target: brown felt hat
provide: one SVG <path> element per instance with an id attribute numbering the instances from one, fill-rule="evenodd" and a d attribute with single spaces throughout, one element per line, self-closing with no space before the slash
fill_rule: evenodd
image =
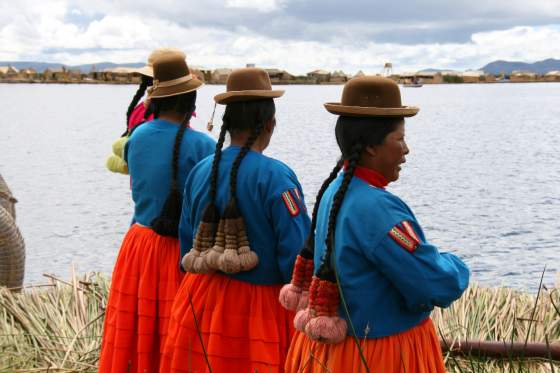
<path id="1" fill-rule="evenodd" d="M 219 94 L 214 97 L 215 102 L 219 104 L 226 104 L 234 102 L 255 100 L 269 98 L 275 98 L 280 97 L 284 94 L 284 90 L 272 90 L 271 83 L 268 73 L 264 70 L 259 68 L 243 68 L 232 71 L 227 78 L 226 88 L 226 92 Z"/>
<path id="2" fill-rule="evenodd" d="M 158 48 L 153 51 L 149 56 L 146 65 L 142 67 L 132 70 L 135 72 L 149 77 L 153 77 L 153 63 L 155 59 L 163 55 L 170 53 L 179 53 L 183 55 L 183 58 L 186 58 L 186 55 L 180 50 L 176 48 L 170 48 L 167 47 L 163 48 Z"/>
<path id="3" fill-rule="evenodd" d="M 160 98 L 178 95 L 190 92 L 199 88 L 203 83 L 192 74 L 190 72 L 186 62 L 184 53 L 180 52 L 169 52 L 156 57 L 153 63 L 154 76 L 153 84 L 149 91 L 149 98 Z"/>
<path id="4" fill-rule="evenodd" d="M 392 80 L 387 78 L 376 76 L 364 76 L 351 79 L 345 84 L 340 103 L 328 103 L 324 104 L 325 108 L 331 113 L 342 116 L 365 117 L 410 117 L 418 114 L 419 108 L 410 106 L 403 106 L 401 102 L 401 97 L 398 85 Z"/>

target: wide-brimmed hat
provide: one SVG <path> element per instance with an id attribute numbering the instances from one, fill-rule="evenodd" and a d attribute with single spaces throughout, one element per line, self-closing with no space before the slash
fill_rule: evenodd
<path id="1" fill-rule="evenodd" d="M 219 94 L 214 97 L 215 102 L 219 104 L 226 104 L 234 102 L 255 100 L 269 98 L 275 98 L 280 97 L 284 94 L 284 90 L 272 90 L 271 83 L 268 73 L 264 70 L 259 68 L 243 68 L 232 71 L 227 78 L 226 87 L 226 92 Z"/>
<path id="2" fill-rule="evenodd" d="M 177 53 L 169 52 L 156 57 L 153 63 L 154 75 L 153 85 L 148 92 L 150 99 L 168 97 L 187 93 L 198 89 L 203 83 L 192 74 L 190 72 L 186 62 L 184 53 L 180 52 Z"/>
<path id="3" fill-rule="evenodd" d="M 153 63 L 155 59 L 163 55 L 171 53 L 181 53 L 185 60 L 186 56 L 180 49 L 168 47 L 163 48 L 158 48 L 151 52 L 151 53 L 148 57 L 147 64 L 142 67 L 134 69 L 132 71 L 149 77 L 153 77 Z"/>
<path id="4" fill-rule="evenodd" d="M 376 76 L 364 76 L 354 78 L 348 81 L 344 87 L 340 103 L 328 103 L 324 104 L 325 108 L 331 113 L 342 116 L 365 117 L 410 117 L 418 114 L 419 108 L 410 106 L 403 106 L 401 102 L 401 97 L 398 85 L 392 80 L 387 78 Z"/>

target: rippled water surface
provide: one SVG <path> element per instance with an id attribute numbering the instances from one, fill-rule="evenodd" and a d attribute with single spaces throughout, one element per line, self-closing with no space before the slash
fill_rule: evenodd
<path id="1" fill-rule="evenodd" d="M 472 268 L 474 279 L 486 285 L 504 285 L 535 290 L 546 264 L 545 284 L 554 284 L 560 263 L 560 84 L 444 85 L 402 89 L 403 102 L 421 106 L 420 115 L 407 121 L 407 140 L 411 150 L 398 182 L 388 188 L 404 199 L 414 210 L 429 239 L 442 249 L 458 253 Z M 27 243 L 26 282 L 39 282 L 44 272 L 68 276 L 74 264 L 77 272 L 98 271 L 110 273 L 121 241 L 130 221 L 132 209 L 128 177 L 108 172 L 103 165 L 112 143 L 124 129 L 124 112 L 137 87 L 102 85 L 0 85 L 1 118 L 0 123 L 0 171 L 19 200 L 17 205 L 18 223 Z M 333 134 L 335 117 L 324 110 L 321 103 L 338 100 L 343 86 L 287 86 L 285 96 L 277 101 L 277 129 L 267 153 L 288 163 L 300 178 L 310 208 L 319 186 L 334 164 L 338 153 Z M 223 90 L 224 86 L 204 86 L 199 93 L 194 127 L 203 130 L 212 110 L 212 96 Z M 218 107 L 216 124 L 220 123 L 222 108 Z"/>

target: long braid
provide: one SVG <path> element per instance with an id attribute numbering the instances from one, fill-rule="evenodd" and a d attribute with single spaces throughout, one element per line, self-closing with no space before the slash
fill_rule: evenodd
<path id="1" fill-rule="evenodd" d="M 229 126 L 226 120 L 224 119 L 216 145 L 212 164 L 210 181 L 209 200 L 203 211 L 191 249 L 182 259 L 181 263 L 184 269 L 189 272 L 198 273 L 207 273 L 212 271 L 211 267 L 207 264 L 213 260 L 216 261 L 219 255 L 212 252 L 215 245 L 219 245 L 216 249 L 220 252 L 223 251 L 221 242 L 224 239 L 223 232 L 217 232 L 220 215 L 216 205 L 217 183 L 220 160 L 227 130 Z"/>
<path id="2" fill-rule="evenodd" d="M 128 107 L 126 115 L 126 129 L 122 136 L 127 135 L 129 131 L 129 123 L 131 115 L 140 100 L 144 95 L 148 87 L 148 86 L 152 84 L 152 79 L 148 77 L 143 76 L 140 84 Z"/>
<path id="3" fill-rule="evenodd" d="M 195 109 L 196 92 L 195 90 L 194 99 L 179 128 L 175 137 L 172 156 L 172 173 L 171 188 L 160 215 L 152 221 L 152 227 L 155 232 L 164 236 L 178 237 L 178 227 L 181 215 L 182 201 L 182 196 L 179 189 L 178 180 L 179 162 L 180 150 L 183 138 L 189 122 Z M 155 110 L 159 115 L 159 105 L 156 104 Z M 179 105 L 180 101 L 176 103 Z"/>
<path id="4" fill-rule="evenodd" d="M 265 122 L 258 122 L 254 128 L 251 134 L 241 149 L 239 153 L 233 163 L 230 176 L 230 199 L 234 201 L 236 197 L 237 183 L 237 178 L 238 170 L 242 160 L 249 151 L 261 132 L 264 127 Z"/>
<path id="5" fill-rule="evenodd" d="M 365 367 L 366 372 L 370 372 L 354 328 L 344 296 L 336 268 L 336 258 L 332 259 L 334 251 L 334 235 L 338 213 L 342 204 L 364 146 L 360 141 L 352 146 L 347 165 L 342 182 L 333 199 L 328 221 L 326 243 L 326 251 L 314 281 L 316 292 L 310 300 L 310 307 L 316 310 L 318 305 L 328 304 L 329 312 L 327 328 L 321 317 L 311 318 L 305 326 L 306 333 L 313 339 L 322 339 L 331 343 L 338 343 L 346 337 L 347 327 L 346 321 L 338 316 L 338 307 L 342 306 L 349 322 L 352 335 L 358 349 L 361 360 Z M 313 292 L 313 283 L 311 287 Z"/>
<path id="6" fill-rule="evenodd" d="M 324 193 L 330 184 L 337 176 L 343 164 L 343 160 L 341 157 L 327 178 L 322 184 L 316 197 L 315 204 L 313 210 L 310 231 L 303 247 L 296 258 L 290 283 L 283 286 L 279 295 L 279 300 L 283 307 L 292 311 L 305 309 L 308 304 L 309 287 L 312 281 L 314 266 L 313 260 L 315 244 L 315 232 L 319 205 Z M 303 325 L 296 323 L 298 330 L 303 331 Z"/>
<path id="7" fill-rule="evenodd" d="M 243 146 L 240 150 L 232 165 L 230 176 L 230 198 L 223 215 L 220 224 L 223 222 L 223 231 L 225 239 L 225 243 L 223 252 L 215 263 L 217 268 L 223 272 L 228 273 L 236 273 L 250 270 L 258 264 L 258 257 L 256 253 L 251 250 L 244 219 L 237 205 L 236 190 L 237 192 L 237 178 L 238 170 L 243 159 L 249 151 L 261 133 L 267 121 L 273 118 L 273 115 L 267 118 L 263 106 L 259 106 L 255 114 L 254 120 L 255 124 L 250 135 Z M 245 118 L 247 109 L 246 103 L 243 103 L 242 110 Z"/>
<path id="8" fill-rule="evenodd" d="M 361 143 L 358 143 L 353 146 L 352 151 L 348 159 L 348 165 L 345 171 L 343 180 L 339 188 L 334 196 L 332 205 L 330 211 L 327 229 L 326 244 L 326 252 L 321 266 L 318 271 L 326 270 L 325 275 L 330 276 L 330 272 L 332 272 L 331 261 L 332 254 L 334 250 L 334 231 L 336 223 L 336 219 L 344 198 L 347 189 L 353 176 L 356 167 L 361 153 L 364 147 Z M 326 264 L 326 268 L 322 267 Z"/>
<path id="9" fill-rule="evenodd" d="M 219 167 L 219 163 L 221 159 L 223 145 L 225 141 L 226 133 L 228 128 L 228 124 L 225 120 L 221 127 L 217 144 L 216 145 L 214 157 L 212 164 L 210 184 L 209 198 L 210 204 L 215 205 L 216 199 L 217 186 L 217 182 Z"/>
<path id="10" fill-rule="evenodd" d="M 310 229 L 310 233 L 306 241 L 306 244 L 304 248 L 305 251 L 309 251 L 312 255 L 314 251 L 315 231 L 317 222 L 317 218 L 319 206 L 324 193 L 330 184 L 337 176 L 343 165 L 344 161 L 341 157 L 337 162 L 335 166 L 332 170 L 328 177 L 324 181 L 319 190 L 317 194 L 314 206 L 312 212 L 312 216 Z"/>
<path id="11" fill-rule="evenodd" d="M 338 308 L 340 304 L 340 291 L 335 271 L 331 266 L 332 246 L 332 240 L 327 239 L 327 249 L 315 276 L 313 276 L 309 289 L 309 304 L 307 308 L 298 311 L 294 320 L 295 327 L 299 330 L 303 330 L 312 339 L 330 343 L 338 343 L 346 337 L 347 325 L 346 321 L 338 316 Z M 327 233 L 328 237 L 332 236 L 335 226 L 336 218 L 360 156 L 363 147 L 361 143 L 354 145 L 348 161 L 348 165 L 341 184 L 334 196 L 333 202 L 330 210 Z"/>
<path id="12" fill-rule="evenodd" d="M 259 136 L 267 120 L 272 119 L 274 114 L 266 111 L 272 108 L 266 103 L 240 102 L 227 105 L 223 118 L 223 122 L 212 166 L 209 196 L 210 201 L 205 209 L 200 222 L 197 234 L 193 242 L 193 249 L 187 254 L 183 260 L 184 267 L 198 273 L 205 273 L 212 270 L 219 270 L 226 273 L 236 273 L 242 271 L 247 271 L 255 267 L 258 262 L 258 256 L 250 249 L 244 220 L 237 206 L 236 195 L 237 185 L 236 181 L 238 169 L 241 162 Z M 215 203 L 217 191 L 218 168 L 221 156 L 221 150 L 225 137 L 226 131 L 246 130 L 251 127 L 251 134 L 240 150 L 232 165 L 230 173 L 230 197 L 221 218 Z"/>
<path id="13" fill-rule="evenodd" d="M 211 224 L 208 227 L 212 233 L 208 233 L 209 236 L 213 235 L 214 224 L 217 224 L 219 220 L 219 213 L 216 205 L 217 183 L 219 167 L 219 163 L 221 158 L 223 145 L 225 141 L 226 133 L 229 125 L 224 121 L 221 128 L 218 140 L 216 144 L 214 156 L 212 163 L 209 196 L 209 201 L 203 211 L 200 223 L 206 225 Z"/>
<path id="14" fill-rule="evenodd" d="M 175 138 L 173 149 L 172 164 L 172 189 L 173 187 L 177 188 L 179 162 L 180 148 L 187 126 L 187 122 L 183 122 L 180 126 Z"/>

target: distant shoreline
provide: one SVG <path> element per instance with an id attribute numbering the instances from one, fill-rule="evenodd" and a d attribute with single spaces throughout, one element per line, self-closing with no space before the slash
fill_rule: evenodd
<path id="1" fill-rule="evenodd" d="M 53 81 L 49 80 L 45 81 L 31 80 L 22 80 L 0 79 L 0 84 L 28 84 L 32 85 L 37 84 L 77 85 L 138 85 L 138 83 L 133 82 L 111 81 Z M 423 83 L 428 86 L 433 85 L 461 85 L 484 84 L 507 84 L 511 83 L 515 84 L 524 83 L 559 83 L 559 81 L 555 81 L 537 80 L 531 81 L 491 81 L 469 82 L 453 82 L 431 83 Z M 307 81 L 303 81 L 299 82 L 295 81 L 275 82 L 273 80 L 272 85 L 301 85 L 318 86 L 322 85 L 326 86 L 335 85 L 344 85 L 346 82 L 325 82 L 315 83 Z M 225 83 L 217 82 L 205 82 L 206 85 L 225 85 Z"/>

